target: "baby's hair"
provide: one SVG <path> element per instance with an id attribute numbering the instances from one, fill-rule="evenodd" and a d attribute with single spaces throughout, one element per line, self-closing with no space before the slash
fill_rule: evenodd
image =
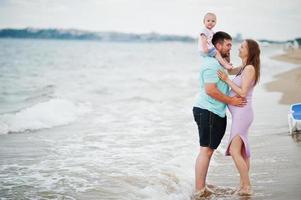
<path id="1" fill-rule="evenodd" d="M 215 14 L 211 12 L 208 12 L 204 15 L 203 22 L 205 22 L 206 17 L 210 15 L 214 16 L 216 19 L 216 15 Z"/>

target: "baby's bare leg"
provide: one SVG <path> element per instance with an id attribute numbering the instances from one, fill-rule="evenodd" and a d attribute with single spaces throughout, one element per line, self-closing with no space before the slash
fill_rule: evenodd
<path id="1" fill-rule="evenodd" d="M 215 57 L 219 62 L 225 69 L 229 69 L 228 70 L 233 68 L 234 67 L 227 62 L 225 60 L 217 50 L 216 56 L 215 54 Z"/>

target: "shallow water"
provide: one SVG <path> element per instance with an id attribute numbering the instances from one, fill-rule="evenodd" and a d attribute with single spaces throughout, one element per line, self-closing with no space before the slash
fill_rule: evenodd
<path id="1" fill-rule="evenodd" d="M 84 41 L 26 40 L 1 39 L 0 44 L 0 106 L 0 198 L 5 199 L 151 199 L 190 199 L 194 184 L 194 162 L 198 149 L 198 138 L 192 116 L 192 108 L 198 89 L 198 70 L 200 62 L 194 44 L 186 43 L 105 43 Z M 266 93 L 261 84 L 254 94 L 254 108 L 256 112 L 251 141 L 257 142 L 251 147 L 261 149 L 269 139 L 261 140 L 261 136 L 272 134 L 286 134 L 287 130 L 286 114 L 287 106 L 278 106 L 279 93 Z M 236 174 L 233 163 L 222 156 L 227 138 L 227 134 L 212 161 L 212 180 L 225 173 L 219 166 L 224 165 L 234 170 L 228 175 L 229 181 L 225 185 L 230 191 L 236 185 L 232 177 Z M 282 51 L 277 47 L 267 47 L 262 49 L 264 55 L 263 64 L 262 83 L 271 80 L 272 75 L 293 67 L 268 59 L 269 56 Z M 233 46 L 233 62 L 239 62 L 236 57 L 237 45 Z M 221 196 L 211 197 L 215 199 L 227 199 L 227 191 Z M 258 198 L 265 197 L 264 189 L 256 194 Z M 268 176 L 261 181 L 270 182 Z M 224 187 L 226 182 L 218 183 Z"/>

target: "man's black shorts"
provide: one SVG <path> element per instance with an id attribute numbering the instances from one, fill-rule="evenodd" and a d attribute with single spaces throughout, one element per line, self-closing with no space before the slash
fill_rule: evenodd
<path id="1" fill-rule="evenodd" d="M 223 118 L 205 109 L 197 108 L 199 107 L 194 107 L 193 110 L 194 119 L 197 124 L 199 133 L 199 138 L 200 146 L 205 147 L 209 147 L 212 149 L 216 149 L 219 145 L 225 133 L 227 122 L 227 118 L 226 116 Z"/>

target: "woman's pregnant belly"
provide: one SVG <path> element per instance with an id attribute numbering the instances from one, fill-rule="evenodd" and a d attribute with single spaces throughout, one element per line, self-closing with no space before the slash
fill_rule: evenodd
<path id="1" fill-rule="evenodd" d="M 242 107 L 235 106 L 231 105 L 227 105 L 230 112 L 232 116 L 232 118 L 237 117 L 245 117 L 253 119 L 253 112 L 252 103 L 252 99 L 247 97 L 247 104 Z M 231 93 L 228 95 L 232 97 L 238 95 L 235 92 L 231 91 L 229 92 Z"/>

